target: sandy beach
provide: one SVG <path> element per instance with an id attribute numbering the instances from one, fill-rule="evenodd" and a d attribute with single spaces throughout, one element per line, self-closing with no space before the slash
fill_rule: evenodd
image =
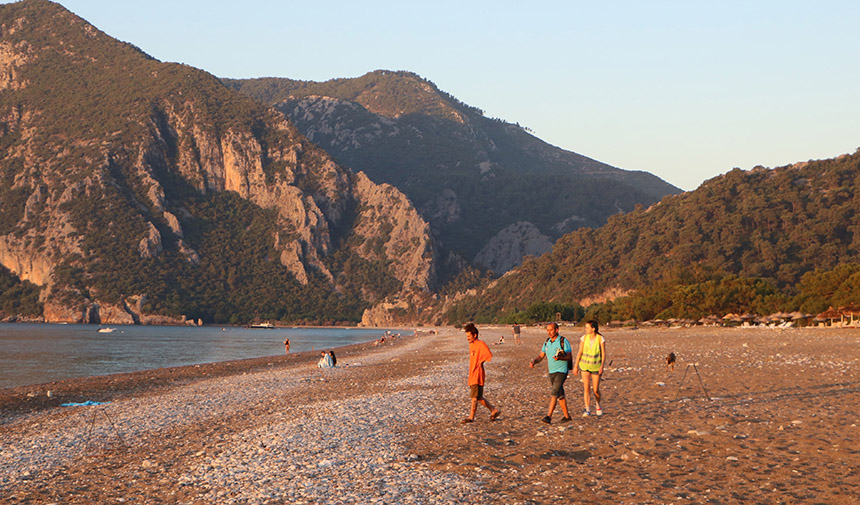
<path id="1" fill-rule="evenodd" d="M 649 503 L 854 504 L 860 484 L 860 432 L 860 331 L 848 329 L 763 329 L 753 328 L 603 329 L 609 361 L 601 386 L 604 416 L 582 417 L 582 385 L 573 375 L 565 385 L 573 421 L 562 424 L 558 408 L 550 425 L 543 424 L 549 393 L 546 364 L 528 367 L 547 335 L 542 328 L 524 328 L 523 345 L 515 346 L 508 327 L 481 327 L 481 338 L 492 345 L 504 333 L 506 344 L 489 346 L 495 355 L 487 369 L 486 397 L 503 411 L 494 423 L 480 406 L 476 422 L 464 426 L 458 421 L 468 414 L 467 345 L 463 333 L 453 328 L 387 341 L 383 346 L 359 345 L 339 350 L 337 369 L 316 369 L 316 353 L 167 369 L 0 390 L 0 503 L 65 503 L 309 504 L 314 503 L 460 504 L 465 503 Z M 678 355 L 675 370 L 667 372 L 664 358 L 670 351 Z M 562 328 L 561 334 L 577 342 L 583 328 Z M 110 402 L 99 406 L 60 407 L 61 402 Z"/>

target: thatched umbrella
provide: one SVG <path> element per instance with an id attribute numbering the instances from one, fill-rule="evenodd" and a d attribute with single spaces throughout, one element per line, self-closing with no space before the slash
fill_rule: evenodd
<path id="1" fill-rule="evenodd" d="M 850 319 L 850 323 L 848 323 L 853 325 L 855 316 L 860 316 L 860 306 L 852 305 L 848 305 L 839 307 L 838 311 L 842 313 L 843 318 L 847 315 Z"/>
<path id="2" fill-rule="evenodd" d="M 834 320 L 842 317 L 842 313 L 830 306 L 827 310 L 817 315 L 814 319 L 817 321 L 825 321 L 829 320 L 832 326 L 833 319 Z"/>

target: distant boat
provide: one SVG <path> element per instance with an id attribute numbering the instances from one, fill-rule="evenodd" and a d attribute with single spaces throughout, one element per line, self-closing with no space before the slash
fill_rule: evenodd
<path id="1" fill-rule="evenodd" d="M 274 329 L 275 325 L 269 322 L 264 322 L 266 323 L 260 323 L 252 324 L 248 327 L 258 329 Z"/>
<path id="2" fill-rule="evenodd" d="M 101 333 L 110 333 L 116 330 L 115 329 L 115 328 L 106 327 L 104 328 L 99 328 L 97 331 Z"/>

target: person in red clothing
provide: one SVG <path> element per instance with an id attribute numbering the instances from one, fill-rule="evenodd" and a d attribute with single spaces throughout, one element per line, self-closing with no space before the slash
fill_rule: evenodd
<path id="1" fill-rule="evenodd" d="M 470 387 L 471 406 L 470 415 L 461 421 L 463 423 L 469 423 L 473 422 L 476 414 L 478 402 L 490 410 L 490 420 L 493 421 L 499 416 L 500 410 L 494 407 L 483 397 L 483 389 L 485 381 L 485 373 L 483 364 L 491 360 L 492 355 L 486 343 L 478 338 L 478 330 L 473 323 L 469 323 L 464 326 L 464 330 L 469 344 L 469 352 L 470 356 L 469 365 L 469 378 L 468 382 Z"/>

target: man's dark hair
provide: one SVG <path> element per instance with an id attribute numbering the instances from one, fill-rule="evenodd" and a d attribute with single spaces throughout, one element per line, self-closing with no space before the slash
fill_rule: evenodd
<path id="1" fill-rule="evenodd" d="M 473 334 L 477 336 L 479 333 L 478 329 L 476 327 L 473 323 L 467 323 L 464 327 L 464 331 Z"/>

